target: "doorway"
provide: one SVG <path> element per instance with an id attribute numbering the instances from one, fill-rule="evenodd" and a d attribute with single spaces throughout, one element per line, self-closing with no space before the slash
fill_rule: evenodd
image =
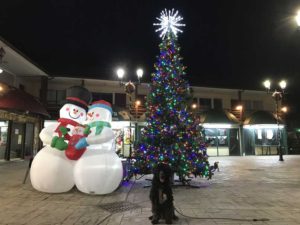
<path id="1" fill-rule="evenodd" d="M 33 150 L 34 127 L 34 124 L 30 123 L 20 123 L 12 121 L 11 130 L 10 135 L 11 133 L 10 142 L 9 157 L 7 160 L 18 158 L 24 159 L 25 157 L 28 158 L 32 156 Z"/>

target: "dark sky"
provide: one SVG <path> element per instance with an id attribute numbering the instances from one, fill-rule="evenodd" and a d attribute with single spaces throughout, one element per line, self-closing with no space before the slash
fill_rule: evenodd
<path id="1" fill-rule="evenodd" d="M 145 68 L 145 81 L 148 81 L 158 54 L 160 39 L 152 24 L 163 9 L 177 8 L 187 24 L 179 38 L 184 65 L 187 66 L 187 77 L 192 85 L 263 90 L 261 83 L 267 77 L 275 79 L 287 78 L 288 82 L 289 94 L 294 96 L 299 93 L 298 88 L 300 81 L 300 35 L 294 18 L 300 6 L 300 2 L 295 0 L 205 0 L 158 1 L 150 0 L 108 0 L 104 1 L 70 0 L 12 0 L 6 1 L 2 0 L 0 12 L 0 35 L 43 68 L 52 76 L 66 76 L 93 77 L 105 79 L 114 79 L 116 66 L 122 65 L 126 67 L 129 73 L 134 74 L 137 66 Z"/>

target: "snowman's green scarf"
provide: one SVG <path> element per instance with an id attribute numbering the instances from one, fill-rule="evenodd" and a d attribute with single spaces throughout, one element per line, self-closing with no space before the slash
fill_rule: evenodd
<path id="1" fill-rule="evenodd" d="M 96 129 L 95 135 L 97 135 L 101 133 L 104 127 L 108 127 L 111 128 L 111 124 L 109 122 L 101 121 L 95 121 L 93 122 L 88 124 L 88 125 L 90 128 L 95 127 Z"/>

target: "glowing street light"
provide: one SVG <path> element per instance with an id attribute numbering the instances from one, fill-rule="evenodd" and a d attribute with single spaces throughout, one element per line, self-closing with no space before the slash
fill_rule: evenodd
<path id="1" fill-rule="evenodd" d="M 297 23 L 299 29 L 300 27 L 300 9 L 297 13 L 296 17 L 295 18 L 295 19 Z"/>
<path id="2" fill-rule="evenodd" d="M 136 72 L 138 79 L 139 81 L 142 77 L 143 75 L 143 71 L 140 67 L 139 70 L 138 68 Z"/>
<path id="3" fill-rule="evenodd" d="M 283 80 L 279 82 L 279 85 L 283 91 L 286 87 L 287 85 L 287 84 L 285 80 Z"/>
<path id="4" fill-rule="evenodd" d="M 285 106 L 281 108 L 281 111 L 285 113 L 288 111 L 288 108 Z"/>
<path id="5" fill-rule="evenodd" d="M 125 72 L 124 69 L 120 68 L 117 70 L 117 75 L 119 80 L 122 80 L 124 76 Z"/>
<path id="6" fill-rule="evenodd" d="M 237 107 L 236 105 L 236 110 L 242 111 L 243 107 L 242 105 L 238 105 Z"/>
<path id="7" fill-rule="evenodd" d="M 281 80 L 278 84 L 281 90 L 279 91 L 275 89 L 274 90 L 272 94 L 273 99 L 275 100 L 276 109 L 276 113 L 277 131 L 277 139 L 278 145 L 279 161 L 284 161 L 283 158 L 283 154 L 281 146 L 281 140 L 279 120 L 279 102 L 282 100 L 287 83 L 285 80 Z M 268 93 L 270 92 L 271 86 L 271 81 L 269 80 L 267 80 L 263 82 L 265 88 L 266 88 Z M 283 108 L 280 110 L 283 111 Z M 287 111 L 287 108 L 286 109 Z"/>
<path id="8" fill-rule="evenodd" d="M 265 88 L 269 90 L 271 86 L 271 81 L 269 80 L 265 80 L 264 83 L 263 83 Z"/>

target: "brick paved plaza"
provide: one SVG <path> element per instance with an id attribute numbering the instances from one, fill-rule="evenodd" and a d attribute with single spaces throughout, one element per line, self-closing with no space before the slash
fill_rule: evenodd
<path id="1" fill-rule="evenodd" d="M 277 156 L 221 157 L 216 158 L 211 157 L 209 162 L 220 161 L 220 172 L 216 172 L 212 180 L 198 178 L 193 181 L 194 185 L 200 186 L 200 188 L 182 187 L 174 187 L 175 206 L 184 214 L 191 217 L 208 218 L 204 219 L 187 218 L 177 214 L 180 219 L 173 224 L 191 225 L 202 224 L 210 225 L 215 224 L 247 224 L 296 225 L 300 224 L 300 156 L 289 155 L 284 157 L 285 162 L 279 162 Z M 149 199 L 149 188 L 143 188 L 150 182 L 144 179 L 151 176 L 134 181 L 134 179 L 124 184 L 112 194 L 103 196 L 93 196 L 80 193 L 76 188 L 65 194 L 48 194 L 35 191 L 32 187 L 29 178 L 22 184 L 28 165 L 28 161 L 13 161 L 11 162 L 0 162 L 0 224 L 26 224 L 30 225 L 55 224 L 95 224 L 126 225 L 151 224 L 148 218 L 151 214 L 151 207 Z M 130 210 L 120 209 L 104 208 L 109 203 L 115 203 L 119 207 L 123 201 Z M 238 220 L 215 219 L 218 218 L 225 218 L 242 219 Z M 263 219 L 269 219 L 265 221 L 251 221 L 255 219 Z"/>

